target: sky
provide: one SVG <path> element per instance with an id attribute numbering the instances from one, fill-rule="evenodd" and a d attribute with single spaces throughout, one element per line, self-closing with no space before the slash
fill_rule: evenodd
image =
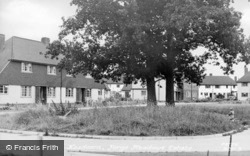
<path id="1" fill-rule="evenodd" d="M 0 34 L 4 34 L 7 40 L 8 39 L 13 36 L 16 36 L 34 40 L 40 41 L 42 37 L 49 37 L 52 41 L 58 39 L 58 34 L 60 31 L 60 27 L 62 24 L 62 17 L 67 18 L 75 14 L 76 7 L 70 5 L 71 0 L 0 0 Z M 250 36 L 250 2 L 247 0 L 234 0 L 234 2 L 232 5 L 236 10 L 242 12 L 242 16 L 241 23 L 243 29 L 246 36 Z M 223 75 L 223 71 L 218 67 L 211 65 L 205 65 L 207 74 L 219 75 Z M 244 62 L 234 66 L 235 74 L 229 76 L 233 78 L 236 76 L 239 78 L 244 75 Z M 205 49 L 199 48 L 195 53 L 199 54 L 204 52 Z M 250 68 L 250 64 L 248 67 Z"/>

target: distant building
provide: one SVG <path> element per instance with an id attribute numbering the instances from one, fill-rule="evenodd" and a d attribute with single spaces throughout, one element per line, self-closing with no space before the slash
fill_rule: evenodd
<path id="1" fill-rule="evenodd" d="M 210 73 L 210 76 L 206 76 L 203 81 L 199 87 L 199 99 L 209 98 L 213 99 L 218 97 L 228 99 L 226 98 L 230 98 L 231 95 L 236 96 L 237 92 L 237 85 L 235 81 L 228 76 L 212 76 Z"/>
<path id="2" fill-rule="evenodd" d="M 238 100 L 244 101 L 245 100 L 249 99 L 250 97 L 250 71 L 249 73 L 247 67 L 245 67 L 245 75 L 242 77 L 237 81 L 238 93 Z"/>
<path id="3" fill-rule="evenodd" d="M 54 103 L 65 102 L 85 102 L 88 100 L 93 100 L 104 99 L 107 93 L 105 85 L 96 82 L 91 78 L 80 75 L 73 77 L 67 74 L 65 70 L 60 71 L 56 66 L 59 61 L 44 57 L 44 53 L 46 52 L 46 46 L 50 43 L 49 38 L 43 38 L 39 41 L 32 40 L 18 37 L 12 37 L 5 42 L 5 36 L 0 33 L 0 104 L 12 103 L 17 104 L 47 103 L 56 102 Z"/>

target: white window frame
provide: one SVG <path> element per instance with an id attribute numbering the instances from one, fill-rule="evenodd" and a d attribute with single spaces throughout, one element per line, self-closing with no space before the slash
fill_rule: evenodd
<path id="1" fill-rule="evenodd" d="M 47 69 L 47 74 L 50 75 L 56 75 L 56 67 L 54 66 L 49 66 L 48 64 Z"/>
<path id="2" fill-rule="evenodd" d="M 32 64 L 31 63 L 23 62 L 21 64 L 21 71 L 25 73 L 32 73 Z"/>
<path id="3" fill-rule="evenodd" d="M 32 92 L 32 90 L 31 86 L 21 86 L 21 97 L 27 98 L 31 98 L 32 97 L 32 93 L 31 95 Z"/>
<path id="4" fill-rule="evenodd" d="M 91 93 L 91 89 L 87 89 L 86 92 L 86 97 L 87 97 L 91 98 L 92 94 Z"/>
<path id="5" fill-rule="evenodd" d="M 56 88 L 54 87 L 48 87 L 47 89 L 47 93 L 48 97 L 53 98 L 57 97 L 56 96 Z"/>
<path id="6" fill-rule="evenodd" d="M 220 85 L 215 85 L 215 89 L 220 89 Z"/>
<path id="7" fill-rule="evenodd" d="M 66 88 L 66 97 L 70 98 L 74 97 L 74 89 L 72 88 Z"/>
<path id="8" fill-rule="evenodd" d="M 8 91 L 9 89 L 7 85 L 0 85 L 0 94 L 8 94 Z"/>

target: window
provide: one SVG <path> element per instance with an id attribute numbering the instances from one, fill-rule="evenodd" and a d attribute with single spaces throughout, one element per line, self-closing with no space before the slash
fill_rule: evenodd
<path id="1" fill-rule="evenodd" d="M 143 96 L 146 96 L 146 91 L 141 91 L 141 95 Z"/>
<path id="2" fill-rule="evenodd" d="M 56 97 L 56 91 L 55 87 L 48 87 L 48 97 Z"/>
<path id="3" fill-rule="evenodd" d="M 202 91 L 201 94 L 202 95 L 203 95 Z"/>
<path id="4" fill-rule="evenodd" d="M 73 97 L 73 88 L 66 88 L 66 97 Z"/>
<path id="5" fill-rule="evenodd" d="M 8 86 L 0 85 L 0 94 L 7 94 L 8 92 Z"/>
<path id="6" fill-rule="evenodd" d="M 248 85 L 248 83 L 242 83 L 242 87 L 247 87 Z"/>
<path id="7" fill-rule="evenodd" d="M 204 93 L 205 96 L 208 96 L 208 93 Z"/>
<path id="8" fill-rule="evenodd" d="M 228 85 L 226 85 L 227 90 L 228 89 Z"/>
<path id="9" fill-rule="evenodd" d="M 215 88 L 218 89 L 220 88 L 220 85 L 215 85 Z"/>
<path id="10" fill-rule="evenodd" d="M 235 89 L 236 86 L 234 84 L 233 88 Z"/>
<path id="11" fill-rule="evenodd" d="M 21 89 L 21 96 L 24 97 L 31 97 L 31 86 L 22 86 Z"/>
<path id="12" fill-rule="evenodd" d="M 118 88 L 121 86 L 118 84 L 117 87 Z"/>
<path id="13" fill-rule="evenodd" d="M 98 90 L 98 95 L 101 96 L 102 94 L 102 90 Z"/>
<path id="14" fill-rule="evenodd" d="M 22 72 L 26 72 L 31 73 L 32 71 L 32 64 L 30 63 L 26 63 L 22 62 L 21 65 L 21 70 Z"/>
<path id="15" fill-rule="evenodd" d="M 86 93 L 86 97 L 91 97 L 91 89 L 87 89 Z"/>
<path id="16" fill-rule="evenodd" d="M 242 97 L 248 97 L 248 93 L 242 93 Z"/>
<path id="17" fill-rule="evenodd" d="M 52 75 L 56 75 L 56 67 L 54 66 L 47 66 L 47 74 Z"/>
<path id="18" fill-rule="evenodd" d="M 210 88 L 212 86 L 208 85 L 205 85 L 205 88 Z"/>

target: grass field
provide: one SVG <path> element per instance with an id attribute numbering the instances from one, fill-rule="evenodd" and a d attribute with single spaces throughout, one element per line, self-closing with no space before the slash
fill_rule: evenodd
<path id="1" fill-rule="evenodd" d="M 50 132 L 58 133 L 60 132 L 65 133 L 88 134 L 106 135 L 131 136 L 185 136 L 206 135 L 226 132 L 236 128 L 242 123 L 249 124 L 250 118 L 250 106 L 245 106 L 235 105 L 234 108 L 236 117 L 241 122 L 231 122 L 227 115 L 229 111 L 230 107 L 221 105 L 216 106 L 194 105 L 186 105 L 188 106 L 166 107 L 154 107 L 149 108 L 147 107 L 133 108 L 135 107 L 128 108 L 96 109 L 79 111 L 79 112 L 71 115 L 65 119 L 63 119 L 56 115 L 46 107 L 42 106 L 36 107 L 17 114 L 11 115 L 6 114 L 1 116 L 1 123 L 0 128 L 7 129 L 29 130 L 36 131 L 43 131 L 47 130 Z"/>

